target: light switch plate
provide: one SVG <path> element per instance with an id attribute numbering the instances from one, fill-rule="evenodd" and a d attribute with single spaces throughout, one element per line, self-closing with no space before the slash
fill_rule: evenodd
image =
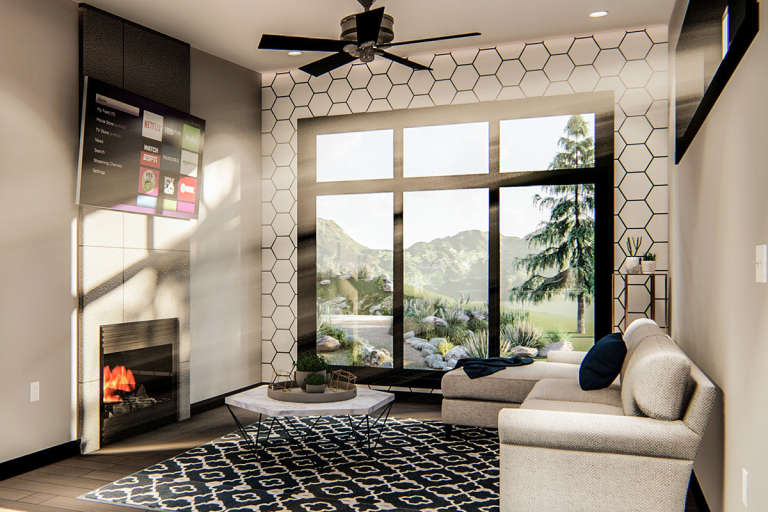
<path id="1" fill-rule="evenodd" d="M 35 381 L 30 383 L 30 402 L 35 402 L 39 401 L 40 394 L 39 391 L 40 384 L 39 381 Z"/>
<path id="2" fill-rule="evenodd" d="M 747 468 L 742 468 L 742 501 L 744 508 L 748 508 L 748 490 L 749 474 Z"/>
<path id="3" fill-rule="evenodd" d="M 755 246 L 755 281 L 758 283 L 768 283 L 768 244 L 763 244 Z"/>

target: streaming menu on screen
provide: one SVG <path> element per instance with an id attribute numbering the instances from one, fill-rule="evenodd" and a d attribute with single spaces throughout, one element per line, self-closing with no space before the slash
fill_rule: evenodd
<path id="1" fill-rule="evenodd" d="M 92 79 L 87 79 L 85 88 L 83 118 L 81 129 L 81 154 L 79 172 L 78 203 L 133 212 L 184 218 L 197 217 L 205 121 Z"/>

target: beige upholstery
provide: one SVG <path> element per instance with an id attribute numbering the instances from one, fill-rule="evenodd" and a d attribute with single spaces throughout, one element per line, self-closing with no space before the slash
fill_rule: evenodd
<path id="1" fill-rule="evenodd" d="M 537 399 L 564 401 L 597 403 L 615 407 L 622 408 L 620 389 L 619 385 L 613 385 L 603 389 L 586 391 L 581 388 L 577 380 L 573 379 L 542 379 L 532 389 L 525 401 Z"/>
<path id="2" fill-rule="evenodd" d="M 454 399 L 444 398 L 442 401 L 442 422 L 450 424 L 454 424 L 486 427 L 490 425 L 496 426 L 499 413 L 502 409 L 519 407 L 519 404 L 514 404 L 506 402 L 480 401 L 476 400 Z"/>
<path id="3" fill-rule="evenodd" d="M 547 410 L 551 411 L 580 412 L 594 414 L 601 414 L 624 415 L 622 407 L 598 403 L 583 402 L 567 401 L 544 399 L 527 398 L 520 407 L 522 409 Z"/>
<path id="4" fill-rule="evenodd" d="M 551 351 L 547 353 L 547 361 L 552 362 L 575 364 L 580 365 L 587 352 L 581 351 Z"/>

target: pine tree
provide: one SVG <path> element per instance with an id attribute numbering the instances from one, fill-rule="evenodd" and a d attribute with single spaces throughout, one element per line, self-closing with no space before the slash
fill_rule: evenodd
<path id="1" fill-rule="evenodd" d="M 574 184 L 570 185 L 550 185 L 542 187 L 547 195 L 536 194 L 533 201 L 536 206 L 550 210 L 550 218 L 526 238 L 530 246 L 542 250 L 516 260 L 516 268 L 526 270 L 529 279 L 510 291 L 510 300 L 540 303 L 557 295 L 562 295 L 577 302 L 577 331 L 581 334 L 586 333 L 584 314 L 594 292 L 594 184 Z M 570 118 L 564 131 L 565 135 L 558 140 L 559 151 L 549 166 L 553 170 L 590 167 L 594 166 L 594 140 L 589 135 L 588 124 L 581 116 L 575 115 Z"/>

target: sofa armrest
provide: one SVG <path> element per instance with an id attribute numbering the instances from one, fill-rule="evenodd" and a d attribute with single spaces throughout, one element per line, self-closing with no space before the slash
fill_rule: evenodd
<path id="1" fill-rule="evenodd" d="M 547 353 L 547 361 L 554 362 L 574 364 L 580 365 L 587 352 L 581 351 L 551 351 Z"/>
<path id="2" fill-rule="evenodd" d="M 610 453 L 689 460 L 693 460 L 701 438 L 683 422 L 660 420 L 645 417 L 524 409 L 503 409 L 499 414 L 499 427 L 500 443 L 505 444 L 540 447 L 565 450 Z"/>

